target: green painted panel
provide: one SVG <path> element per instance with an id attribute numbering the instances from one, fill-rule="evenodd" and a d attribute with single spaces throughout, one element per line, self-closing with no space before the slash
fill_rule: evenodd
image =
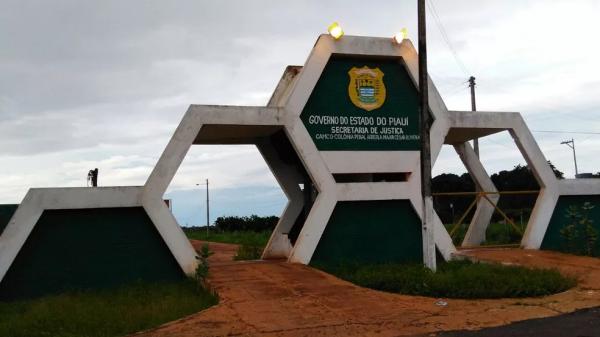
<path id="1" fill-rule="evenodd" d="M 405 67 L 401 58 L 363 58 L 352 56 L 332 55 L 303 110 L 301 118 L 319 150 L 420 150 L 418 92 Z M 363 92 L 367 98 L 383 104 L 369 111 L 360 103 L 356 104 L 358 98 L 351 98 L 351 93 Z M 379 74 L 374 80 L 357 78 L 356 71 L 366 67 Z M 385 99 L 380 95 L 383 90 L 385 87 Z M 367 87 L 361 87 L 359 83 L 367 83 Z"/>
<path id="2" fill-rule="evenodd" d="M 567 215 L 567 211 L 571 205 L 579 208 L 586 202 L 591 203 L 594 207 L 590 212 L 590 218 L 592 219 L 595 230 L 600 234 L 600 195 L 592 195 L 590 196 L 561 196 L 559 199 L 555 208 L 541 246 L 541 249 L 567 252 L 569 250 L 567 242 L 560 232 L 565 226 L 572 222 Z M 596 242 L 596 248 L 594 252 L 594 256 L 600 256 L 600 242 Z"/>
<path id="3" fill-rule="evenodd" d="M 393 200 L 389 201 L 364 201 L 338 202 L 330 219 L 310 263 L 327 264 L 335 264 L 343 262 L 355 262 L 380 263 L 395 262 L 399 263 L 410 262 L 423 263 L 421 222 L 408 200 Z"/>
<path id="4" fill-rule="evenodd" d="M 0 204 L 0 234 L 1 234 L 15 212 L 19 205 L 17 204 Z"/>
<path id="5" fill-rule="evenodd" d="M 146 281 L 171 281 L 181 279 L 185 276 L 156 229 L 142 207 L 116 208 L 67 210 L 49 210 L 44 212 L 4 278 L 0 284 L 0 299 L 7 300 L 36 297 L 61 292 L 66 290 L 107 288 L 141 280 Z"/>

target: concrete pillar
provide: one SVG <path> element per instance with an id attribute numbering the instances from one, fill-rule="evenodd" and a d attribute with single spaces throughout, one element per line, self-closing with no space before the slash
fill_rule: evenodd
<path id="1" fill-rule="evenodd" d="M 475 246 L 479 245 L 486 240 L 486 231 L 494 212 L 494 205 L 496 205 L 499 199 L 499 195 L 495 194 L 487 195 L 493 204 L 483 198 L 478 201 L 475 213 L 472 219 L 464 239 L 461 246 Z M 479 190 L 489 192 L 497 192 L 497 190 L 473 149 L 469 143 L 465 143 L 454 145 L 456 151 Z"/>

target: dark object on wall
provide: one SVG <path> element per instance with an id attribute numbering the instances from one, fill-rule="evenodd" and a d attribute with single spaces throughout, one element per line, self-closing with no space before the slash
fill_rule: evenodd
<path id="1" fill-rule="evenodd" d="M 94 169 L 89 171 L 87 177 L 88 186 L 95 187 L 99 186 L 98 185 L 98 172 L 99 172 L 98 168 L 96 168 Z"/>

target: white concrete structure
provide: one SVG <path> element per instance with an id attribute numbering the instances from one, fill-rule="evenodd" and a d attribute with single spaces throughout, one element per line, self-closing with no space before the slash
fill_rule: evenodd
<path id="1" fill-rule="evenodd" d="M 406 40 L 399 45 L 386 38 L 344 36 L 339 41 L 322 34 L 303 67 L 288 67 L 267 107 L 191 105 L 143 187 L 84 188 L 78 189 L 31 189 L 0 238 L 0 279 L 4 276 L 44 209 L 59 209 L 143 206 L 183 270 L 190 275 L 196 267 L 195 253 L 162 198 L 190 147 L 195 144 L 252 144 L 256 145 L 287 197 L 288 203 L 263 253 L 263 258 L 286 258 L 291 262 L 309 264 L 337 202 L 361 200 L 409 200 L 417 214 L 422 217 L 419 151 L 319 151 L 300 118 L 302 112 L 331 55 L 338 54 L 378 57 L 401 57 L 414 83 L 418 87 L 418 59 L 416 51 L 410 41 Z M 430 108 L 435 120 L 431 132 L 431 158 L 434 163 L 444 143 L 453 145 L 480 190 L 495 191 L 492 182 L 467 141 L 508 130 L 542 188 L 522 241 L 523 248 L 539 249 L 559 195 L 600 194 L 600 180 L 572 181 L 558 181 L 519 113 L 448 111 L 434 84 L 430 80 Z M 485 240 L 485 232 L 493 212 L 493 206 L 482 200 L 478 206 L 463 245 L 476 245 Z M 305 205 L 304 194 L 298 185 L 303 184 L 308 176 L 319 192 L 307 216 L 296 243 L 292 246 L 287 235 Z M 387 182 L 337 183 L 333 174 L 366 173 L 408 173 L 407 181 Z M 436 214 L 434 233 L 435 246 L 445 259 L 450 259 L 455 248 L 448 233 Z M 266 139 L 278 134 L 285 136 L 302 168 L 282 160 L 277 148 Z M 435 267 L 435 256 L 431 254 L 432 248 L 423 246 L 424 263 Z"/>
<path id="2" fill-rule="evenodd" d="M 450 144 L 462 144 L 473 139 L 508 130 L 514 140 L 517 147 L 531 169 L 540 187 L 540 192 L 526 228 L 521 244 L 522 248 L 533 249 L 539 249 L 541 245 L 559 196 L 564 195 L 600 195 L 600 180 L 575 180 L 571 179 L 561 180 L 557 179 L 527 126 L 519 113 L 492 112 L 450 111 L 448 115 L 450 127 L 446 135 L 446 142 Z M 492 188 L 483 167 L 470 148 L 468 144 L 455 146 L 467 168 L 479 185 L 484 190 Z M 482 210 L 480 201 L 477 211 L 485 215 L 473 220 L 463 244 L 474 245 L 480 244 L 483 240 L 485 231 L 490 219 L 480 219 L 488 216 L 489 210 Z M 489 191 L 496 191 L 494 187 Z M 485 207 L 492 207 L 488 203 Z"/>
<path id="3" fill-rule="evenodd" d="M 496 194 L 487 195 L 489 201 L 482 199 L 477 200 L 476 209 L 461 246 L 473 246 L 480 245 L 485 239 L 486 229 L 492 218 L 494 211 L 500 196 Z M 468 142 L 453 145 L 455 149 L 470 175 L 479 191 L 494 192 L 498 191 L 481 163 L 474 150 Z"/>
<path id="4" fill-rule="evenodd" d="M 29 190 L 0 237 L 0 280 L 2 280 L 42 214 L 44 210 L 73 209 L 102 208 L 137 207 L 143 207 L 183 271 L 189 275 L 193 275 L 197 265 L 195 252 L 188 239 L 176 223 L 172 214 L 162 199 L 162 195 L 155 196 L 145 194 L 143 187 L 127 187 L 67 188 L 34 188 Z"/>
<path id="5" fill-rule="evenodd" d="M 417 54 L 411 43 L 407 40 L 400 45 L 392 43 L 389 39 L 346 36 L 337 42 L 326 34 L 319 38 L 303 69 L 293 68 L 285 73 L 268 107 L 191 106 L 187 112 L 147 182 L 145 189 L 149 194 L 162 196 L 190 146 L 194 144 L 256 144 L 288 197 L 289 202 L 265 250 L 263 258 L 286 256 L 290 261 L 307 264 L 311 258 L 335 206 L 338 201 L 365 200 L 410 200 L 416 213 L 421 217 L 419 152 L 383 151 L 358 152 L 321 151 L 317 149 L 300 118 L 301 113 L 331 54 L 342 54 L 402 57 L 413 79 L 417 78 Z M 295 245 L 291 246 L 285 236 L 303 207 L 302 194 L 298 187 L 301 178 L 294 168 L 276 161 L 269 146 L 259 139 L 277 132 L 280 128 L 284 130 L 308 174 L 318 191 L 318 195 L 310 211 Z M 397 172 L 410 173 L 407 182 L 337 183 L 332 174 L 343 173 L 361 173 L 365 172 Z M 431 84 L 431 107 L 436 120 L 433 126 L 442 125 L 437 129 L 445 129 L 447 111 L 435 86 Z M 437 218 L 435 231 L 436 245 L 445 258 L 449 258 L 454 250 L 450 237 Z M 437 156 L 443 142 L 443 135 L 437 132 L 435 138 L 433 156 Z M 434 256 L 428 256 L 427 265 L 433 264 Z"/>

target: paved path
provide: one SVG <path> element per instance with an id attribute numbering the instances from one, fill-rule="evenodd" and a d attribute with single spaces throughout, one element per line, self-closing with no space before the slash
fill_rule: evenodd
<path id="1" fill-rule="evenodd" d="M 142 333 L 137 336 L 394 336 L 426 334 L 433 332 L 465 329 L 470 330 L 502 325 L 527 319 L 547 317 L 600 305 L 600 259 L 569 256 L 557 253 L 514 249 L 461 251 L 461 254 L 480 259 L 528 265 L 557 267 L 564 272 L 577 276 L 581 281 L 578 287 L 563 293 L 542 298 L 485 300 L 448 300 L 448 307 L 435 306 L 436 299 L 387 293 L 361 288 L 320 271 L 301 265 L 275 261 L 232 262 L 231 257 L 235 252 L 235 245 L 211 244 L 211 249 L 217 252 L 212 259 L 210 282 L 221 297 L 220 304 L 201 312 Z M 195 246 L 199 247 L 199 242 L 194 242 Z"/>
<path id="2" fill-rule="evenodd" d="M 474 331 L 465 331 L 465 330 L 449 332 L 444 332 L 434 335 L 440 337 L 541 337 L 600 337 L 600 307 L 595 308 L 579 310 L 575 312 L 551 317 L 522 321 L 503 326 L 490 328 Z M 428 333 L 422 337 L 432 337 Z"/>

